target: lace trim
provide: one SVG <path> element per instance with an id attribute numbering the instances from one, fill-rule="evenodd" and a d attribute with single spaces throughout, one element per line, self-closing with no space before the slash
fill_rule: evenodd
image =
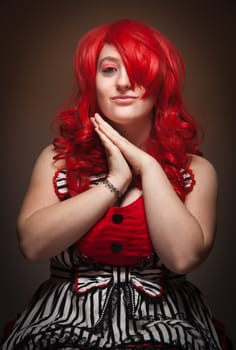
<path id="1" fill-rule="evenodd" d="M 201 332 L 201 339 L 197 336 L 192 335 L 197 343 L 195 346 L 193 339 L 186 337 L 184 344 L 176 339 L 171 343 L 149 342 L 142 342 L 139 335 L 130 336 L 130 339 L 126 339 L 118 345 L 113 345 L 109 347 L 98 347 L 99 339 L 88 341 L 92 333 L 88 331 L 81 329 L 83 336 L 76 334 L 78 330 L 73 326 L 70 327 L 62 325 L 53 324 L 45 330 L 40 332 L 36 335 L 28 335 L 13 348 L 16 350 L 22 350 L 24 346 L 28 348 L 36 350 L 49 349 L 53 350 L 54 349 L 87 349 L 108 349 L 112 350 L 125 349 L 140 349 L 144 348 L 150 350 L 158 348 L 171 349 L 202 349 L 217 350 L 219 349 L 213 342 L 205 332 Z M 186 335 L 190 335 L 188 329 L 185 329 Z M 204 343 L 199 348 L 199 341 Z M 178 314 L 175 315 L 178 319 Z M 196 323 L 195 326 L 199 326 Z"/>
<path id="2" fill-rule="evenodd" d="M 189 167 L 188 170 L 182 169 L 181 168 L 180 172 L 183 177 L 183 178 L 185 185 L 185 189 L 187 193 L 192 191 L 193 188 L 195 184 L 195 180 L 193 172 Z"/>
<path id="3" fill-rule="evenodd" d="M 64 169 L 58 169 L 55 173 L 53 179 L 53 183 L 55 192 L 59 199 L 60 198 L 62 200 L 68 198 L 69 194 L 69 190 L 67 184 L 67 177 L 66 170 Z"/>
<path id="4" fill-rule="evenodd" d="M 69 197 L 69 190 L 67 184 L 67 174 L 66 169 L 58 169 L 55 173 L 53 180 L 54 189 L 57 196 L 62 200 L 63 200 Z M 187 193 L 191 192 L 195 184 L 194 174 L 190 168 L 187 169 L 189 170 L 181 169 L 180 172 L 183 177 L 183 178 L 185 185 L 185 189 Z M 98 184 L 106 178 L 106 174 L 101 174 L 99 175 L 95 175 L 90 177 L 90 180 L 92 185 L 96 185 Z"/>

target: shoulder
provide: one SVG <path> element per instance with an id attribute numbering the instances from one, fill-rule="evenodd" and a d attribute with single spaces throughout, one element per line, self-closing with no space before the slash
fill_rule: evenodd
<path id="1" fill-rule="evenodd" d="M 19 218 L 23 218 L 28 217 L 39 209 L 58 203 L 59 199 L 55 192 L 53 184 L 53 178 L 58 168 L 57 162 L 54 159 L 57 153 L 55 151 L 53 145 L 49 145 L 43 149 L 38 156 L 33 169 L 22 207 Z"/>
<path id="2" fill-rule="evenodd" d="M 203 157 L 196 155 L 191 155 L 191 160 L 190 167 L 193 171 L 195 175 L 196 172 L 197 174 L 200 173 L 207 175 L 214 178 L 217 178 L 217 173 L 214 166 L 213 165 L 210 161 Z"/>
<path id="3" fill-rule="evenodd" d="M 50 144 L 44 148 L 40 153 L 36 161 L 36 165 L 34 166 L 38 167 L 43 166 L 48 167 L 55 171 L 57 170 L 65 167 L 65 164 L 64 160 L 55 160 L 55 158 L 57 155 L 57 153 L 54 146 L 51 144 Z"/>
<path id="4" fill-rule="evenodd" d="M 204 189 L 204 188 L 209 190 L 210 191 L 216 192 L 217 191 L 218 183 L 218 178 L 217 173 L 215 168 L 211 162 L 205 158 L 197 155 L 191 155 L 191 159 L 190 168 L 192 171 L 194 175 L 195 181 L 196 182 L 195 187 L 199 190 L 200 188 Z"/>
<path id="5" fill-rule="evenodd" d="M 39 184 L 44 184 L 44 185 L 51 182 L 50 179 L 54 179 L 53 178 L 58 170 L 64 168 L 64 161 L 60 160 L 55 160 L 55 157 L 57 154 L 53 145 L 51 144 L 50 144 L 43 149 L 38 156 L 34 165 L 33 170 L 31 176 L 31 185 L 35 185 L 39 186 Z"/>

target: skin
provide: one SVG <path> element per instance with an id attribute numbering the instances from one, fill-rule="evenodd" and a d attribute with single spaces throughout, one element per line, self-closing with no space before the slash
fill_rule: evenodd
<path id="1" fill-rule="evenodd" d="M 135 187 L 129 188 L 133 173 L 139 174 L 141 178 L 146 217 L 148 226 L 154 249 L 164 263 L 169 269 L 178 273 L 186 273 L 192 270 L 202 262 L 210 252 L 214 241 L 215 230 L 217 188 L 217 176 L 213 167 L 206 159 L 196 156 L 192 156 L 191 167 L 195 175 L 196 184 L 184 203 L 180 200 L 158 162 L 146 152 L 142 145 L 149 135 L 152 125 L 152 112 L 154 100 L 152 96 L 142 99 L 144 88 L 136 86 L 132 89 L 125 67 L 117 50 L 112 45 L 105 45 L 99 56 L 96 80 L 97 97 L 100 108 L 106 120 L 97 114 L 90 119 L 105 148 L 108 160 L 109 170 L 108 178 L 119 191 L 124 194 L 120 205 L 125 206 L 141 195 L 141 191 Z M 65 164 L 52 162 L 52 158 L 55 154 L 52 146 L 48 146 L 40 155 L 35 165 L 29 187 L 22 205 L 18 220 L 18 232 L 20 248 L 25 257 L 32 261 L 49 258 L 64 250 L 83 236 L 106 212 L 110 206 L 115 205 L 117 195 L 107 190 L 103 183 L 91 188 L 81 194 L 62 202 L 58 200 L 52 185 L 52 178 L 57 168 L 61 168 Z M 126 96 L 136 96 L 132 99 L 125 99 Z M 93 199 L 99 197 L 99 202 Z M 114 100 L 114 95 L 119 98 Z"/>
<path id="2" fill-rule="evenodd" d="M 152 127 L 152 114 L 154 103 L 154 96 L 149 96 L 144 99 L 143 98 L 145 91 L 144 87 L 135 86 L 134 90 L 130 89 L 130 84 L 125 67 L 119 54 L 114 46 L 110 45 L 105 45 L 102 50 L 99 56 L 97 68 L 96 82 L 97 94 L 97 100 L 100 108 L 104 115 L 108 119 L 110 124 L 118 131 L 132 142 L 139 146 L 148 138 Z"/>

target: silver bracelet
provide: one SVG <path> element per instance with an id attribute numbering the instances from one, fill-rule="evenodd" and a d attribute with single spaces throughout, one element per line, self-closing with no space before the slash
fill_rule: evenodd
<path id="1" fill-rule="evenodd" d="M 122 195 L 120 191 L 106 178 L 102 180 L 102 182 L 105 186 L 105 187 L 109 189 L 110 192 L 115 193 L 118 200 L 122 197 Z"/>

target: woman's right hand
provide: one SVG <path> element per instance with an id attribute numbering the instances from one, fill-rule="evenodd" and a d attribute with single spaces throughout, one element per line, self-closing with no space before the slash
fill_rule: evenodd
<path id="1" fill-rule="evenodd" d="M 112 183 L 120 192 L 124 194 L 129 186 L 132 180 L 132 172 L 130 167 L 127 161 L 119 149 L 105 134 L 101 132 L 94 118 L 91 118 L 91 122 L 93 123 L 95 130 L 99 137 L 105 149 L 106 154 L 108 163 L 109 171 L 108 175 L 109 179 Z"/>
<path id="2" fill-rule="evenodd" d="M 66 200 L 60 201 L 55 192 L 52 183 L 52 179 L 59 168 L 65 167 L 53 161 L 53 157 L 57 154 L 51 145 L 42 151 L 35 164 L 29 186 L 20 210 L 17 222 L 17 229 L 20 249 L 23 254 L 28 260 L 33 261 L 50 258 L 63 251 L 80 239 L 86 233 L 104 216 L 107 211 L 117 200 L 117 196 L 112 192 L 107 190 L 104 185 L 94 186 Z M 108 161 L 110 169 L 109 176 L 110 181 L 121 193 L 125 193 L 128 187 L 132 177 L 128 163 L 117 148 L 103 136 L 103 140 L 104 146 L 108 155 Z"/>

